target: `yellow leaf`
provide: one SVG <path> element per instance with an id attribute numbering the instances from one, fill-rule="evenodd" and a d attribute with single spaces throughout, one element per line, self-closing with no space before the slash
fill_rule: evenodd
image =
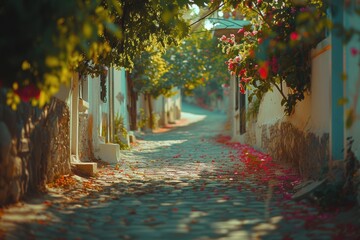
<path id="1" fill-rule="evenodd" d="M 59 85 L 57 86 L 50 86 L 48 92 L 49 95 L 53 95 L 57 93 L 59 90 Z"/>
<path id="2" fill-rule="evenodd" d="M 104 32 L 104 28 L 103 24 L 98 24 L 98 30 L 97 31 L 99 36 L 102 36 Z"/>
<path id="3" fill-rule="evenodd" d="M 14 82 L 12 87 L 13 87 L 14 90 L 17 90 L 19 86 L 17 82 Z"/>
<path id="4" fill-rule="evenodd" d="M 38 104 L 40 108 L 44 106 L 46 104 L 47 98 L 46 94 L 42 91 L 41 90 L 38 102 Z"/>
<path id="5" fill-rule="evenodd" d="M 57 21 L 58 26 L 59 25 L 62 25 L 65 21 L 65 19 L 63 18 L 59 18 Z"/>
<path id="6" fill-rule="evenodd" d="M 348 99 L 346 98 L 341 98 L 338 100 L 338 104 L 340 105 L 344 105 L 348 103 Z"/>
<path id="7" fill-rule="evenodd" d="M 46 86 L 47 85 L 59 85 L 59 78 L 55 75 L 46 73 L 45 75 L 44 73 L 44 78 Z"/>
<path id="8" fill-rule="evenodd" d="M 345 81 L 347 80 L 347 74 L 345 73 L 343 73 L 341 77 L 342 80 Z"/>
<path id="9" fill-rule="evenodd" d="M 103 12 L 104 10 L 104 8 L 100 6 L 96 8 L 95 12 L 98 14 Z"/>
<path id="10" fill-rule="evenodd" d="M 45 64 L 49 67 L 55 67 L 59 65 L 59 61 L 56 57 L 52 56 L 47 56 L 45 60 Z"/>
<path id="11" fill-rule="evenodd" d="M 22 67 L 21 65 L 22 70 L 26 70 L 30 69 L 31 65 L 30 64 L 26 59 L 24 62 L 23 60 Z"/>
<path id="12" fill-rule="evenodd" d="M 83 33 L 86 38 L 90 38 L 92 34 L 93 30 L 91 25 L 89 23 L 85 23 L 83 26 Z"/>
<path id="13" fill-rule="evenodd" d="M 38 101 L 37 100 L 33 98 L 31 101 L 31 105 L 34 107 L 38 105 Z"/>

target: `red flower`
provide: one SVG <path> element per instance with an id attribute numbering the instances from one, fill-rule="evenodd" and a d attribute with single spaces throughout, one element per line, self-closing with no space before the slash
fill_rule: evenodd
<path id="1" fill-rule="evenodd" d="M 240 28 L 237 33 L 239 34 L 243 34 L 245 31 L 245 29 L 244 28 Z"/>
<path id="2" fill-rule="evenodd" d="M 298 33 L 296 32 L 292 32 L 290 35 L 290 39 L 293 41 L 295 41 L 299 40 L 300 37 Z"/>
<path id="3" fill-rule="evenodd" d="M 233 40 L 229 38 L 228 40 L 227 38 L 227 42 L 231 44 L 235 43 L 234 42 Z"/>
<path id="4" fill-rule="evenodd" d="M 252 34 L 251 32 L 247 31 L 244 33 L 245 38 L 246 37 Z"/>
<path id="5" fill-rule="evenodd" d="M 27 102 L 32 98 L 38 99 L 40 96 L 40 91 L 34 84 L 30 84 L 30 85 L 25 86 L 16 90 L 15 91 L 16 94 L 19 95 L 19 96 L 23 102 Z"/>
<path id="6" fill-rule="evenodd" d="M 240 93 L 245 94 L 245 89 L 243 85 L 244 84 L 239 83 Z"/>
<path id="7" fill-rule="evenodd" d="M 258 38 L 258 44 L 262 44 L 263 40 L 262 38 Z"/>
<path id="8" fill-rule="evenodd" d="M 219 39 L 222 41 L 224 41 L 228 38 L 224 35 L 221 35 L 223 36 Z"/>
<path id="9" fill-rule="evenodd" d="M 235 65 L 232 63 L 231 62 L 228 66 L 228 70 L 230 71 L 234 70 Z"/>
<path id="10" fill-rule="evenodd" d="M 360 53 L 360 51 L 359 50 L 355 48 L 351 48 L 351 51 L 350 49 L 352 56 L 355 56 Z"/>
<path id="11" fill-rule="evenodd" d="M 266 80 L 268 76 L 269 70 L 268 62 L 267 61 L 265 62 L 261 64 L 260 63 L 260 67 L 258 71 L 261 79 Z"/>
<path id="12" fill-rule="evenodd" d="M 240 76 L 245 76 L 247 71 L 246 71 L 245 67 L 244 69 L 241 69 L 239 73 Z"/>
<path id="13" fill-rule="evenodd" d="M 251 80 L 251 77 L 246 77 L 248 78 L 243 77 L 241 80 L 242 82 L 247 83 Z"/>

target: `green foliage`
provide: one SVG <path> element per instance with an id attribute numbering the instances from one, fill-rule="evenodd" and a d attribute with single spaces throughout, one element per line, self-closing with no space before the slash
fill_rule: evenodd
<path id="1" fill-rule="evenodd" d="M 0 42 L 0 51 L 2 55 L 0 62 L 1 69 L 0 74 L 0 85 L 8 89 L 7 102 L 14 110 L 20 101 L 26 102 L 31 101 L 33 105 L 42 107 L 58 90 L 61 84 L 69 85 L 71 77 L 71 71 L 76 69 L 85 57 L 96 62 L 99 54 L 105 55 L 111 50 L 106 42 L 101 41 L 100 37 L 105 27 L 111 24 L 110 16 L 99 4 L 97 0 L 82 1 L 78 0 L 64 2 L 54 1 L 38 1 L 34 2 L 9 0 L 1 2 L 0 11 L 0 27 L 3 33 Z"/>
<path id="2" fill-rule="evenodd" d="M 187 35 L 189 29 L 188 24 L 181 16 L 189 1 L 180 1 L 174 0 L 170 1 L 164 0 L 121 0 L 119 7 L 122 10 L 120 14 L 112 14 L 116 26 L 120 29 L 123 36 L 120 40 L 111 36 L 105 35 L 110 44 L 112 51 L 108 58 L 103 59 L 107 64 L 112 63 L 116 65 L 130 69 L 134 68 L 134 57 L 140 55 L 144 50 L 150 46 L 162 51 L 170 44 L 176 44 Z M 118 12 L 112 5 L 108 5 L 111 13 Z"/>
<path id="3" fill-rule="evenodd" d="M 77 0 L 64 2 L 55 0 L 30 2 L 22 0 L 17 1 L 9 0 L 3 0 L 0 6 L 0 27 L 3 33 L 0 42 L 0 49 L 1 55 L 0 87 L 7 89 L 7 103 L 15 110 L 19 101 L 30 102 L 34 105 L 42 107 L 59 89 L 62 84 L 69 85 L 73 72 L 77 71 L 81 74 L 90 74 L 99 75 L 103 70 L 103 66 L 125 67 L 129 69 L 133 67 L 133 58 L 150 46 L 154 46 L 158 49 L 162 50 L 170 44 L 177 44 L 188 32 L 188 24 L 182 17 L 183 10 L 195 1 L 173 0 Z M 202 5 L 205 1 L 199 0 L 195 3 Z"/>
<path id="4" fill-rule="evenodd" d="M 247 118 L 250 119 L 256 119 L 257 115 L 258 115 L 261 101 L 261 99 L 256 98 L 252 100 L 247 109 Z"/>
<path id="5" fill-rule="evenodd" d="M 140 110 L 139 108 L 139 114 L 137 123 L 137 127 L 140 129 L 142 129 L 146 127 L 149 120 L 150 119 L 146 116 L 145 111 L 145 110 L 141 108 Z"/>
<path id="6" fill-rule="evenodd" d="M 124 120 L 123 116 L 117 115 L 114 120 L 114 128 L 115 134 L 114 139 L 115 143 L 119 144 L 121 150 L 125 150 L 130 149 L 130 146 L 126 143 L 123 142 L 122 139 L 126 139 L 128 135 L 127 130 L 124 124 Z"/>
<path id="7" fill-rule="evenodd" d="M 134 59 L 135 65 L 133 70 L 130 74 L 132 80 L 134 85 L 135 91 L 138 93 L 148 94 L 155 98 L 162 94 L 166 95 L 170 93 L 174 85 L 171 81 L 172 80 L 167 78 L 163 75 L 169 71 L 170 67 L 162 57 L 162 53 L 156 49 L 147 48 L 149 49 L 144 52 L 136 58 Z"/>
<path id="8" fill-rule="evenodd" d="M 212 37 L 212 33 L 207 31 L 200 31 L 202 32 L 192 34 L 186 38 L 177 46 L 169 46 L 163 54 L 156 48 L 149 48 L 134 59 L 135 65 L 130 75 L 135 87 L 137 93 L 149 94 L 155 98 L 160 95 L 171 96 L 173 87 L 181 87 L 185 93 L 190 94 L 199 86 L 197 90 L 199 93 L 201 88 L 205 89 L 206 82 L 210 81 L 212 83 L 206 86 L 206 91 L 217 91 L 218 95 L 222 92 L 221 85 L 229 78 L 227 72 L 223 70 L 223 66 L 225 58 L 216 47 L 217 41 Z"/>
<path id="9" fill-rule="evenodd" d="M 212 36 L 211 32 L 198 30 L 200 31 L 192 34 L 187 38 L 177 47 L 173 47 L 169 48 L 164 56 L 165 60 L 173 67 L 166 74 L 167 78 L 172 79 L 177 86 L 182 86 L 184 94 L 190 94 L 195 93 L 196 96 L 207 98 L 209 92 L 218 94 L 220 98 L 222 91 L 221 85 L 229 79 L 228 73 L 223 68 L 226 58 L 222 55 L 220 50 L 216 48 L 217 42 Z"/>

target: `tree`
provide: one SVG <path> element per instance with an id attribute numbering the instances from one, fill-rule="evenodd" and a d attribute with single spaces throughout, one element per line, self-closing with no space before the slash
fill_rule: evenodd
<path id="1" fill-rule="evenodd" d="M 141 54 L 134 61 L 135 65 L 132 71 L 129 75 L 129 82 L 130 87 L 129 91 L 133 91 L 132 95 L 144 94 L 149 105 L 150 113 L 151 113 L 151 98 L 156 98 L 161 95 L 171 96 L 173 87 L 180 87 L 185 94 L 190 94 L 195 91 L 207 95 L 203 90 L 220 93 L 221 89 L 221 85 L 228 79 L 228 73 L 223 69 L 225 58 L 217 47 L 217 40 L 213 38 L 211 32 L 200 29 L 195 33 L 190 35 L 186 38 L 177 46 L 169 46 L 164 53 L 154 49 L 148 48 L 148 51 Z M 132 103 L 131 114 L 132 129 L 136 129 L 136 105 Z M 151 127 L 153 122 L 152 114 L 148 116 Z M 205 88 L 207 82 L 211 83 Z"/>
<path id="2" fill-rule="evenodd" d="M 224 68 L 226 58 L 217 47 L 217 40 L 213 37 L 211 32 L 204 29 L 198 29 L 198 30 L 185 39 L 179 47 L 170 48 L 166 53 L 164 57 L 173 66 L 166 75 L 168 78 L 172 78 L 182 89 L 182 93 L 186 95 L 195 95 L 199 98 L 207 98 L 210 91 L 211 92 L 217 94 L 218 97 L 222 90 L 221 85 L 229 79 L 227 71 Z"/>
<path id="3" fill-rule="evenodd" d="M 149 114 L 148 119 L 149 128 L 152 129 L 154 124 L 154 120 L 152 112 L 152 98 L 156 98 L 161 95 L 170 96 L 171 94 L 171 90 L 174 85 L 171 80 L 163 76 L 167 72 L 168 72 L 171 67 L 162 57 L 162 53 L 156 49 L 148 48 L 148 50 L 144 52 L 136 58 L 134 60 L 135 65 L 129 77 L 130 77 L 132 88 L 130 91 L 134 91 L 137 97 L 140 94 L 144 94 L 145 99 L 147 102 L 149 110 Z M 134 110 L 131 116 L 132 122 L 132 129 L 136 129 L 136 115 L 133 115 L 138 112 Z M 132 106 L 136 109 L 136 103 Z"/>
<path id="4" fill-rule="evenodd" d="M 34 2 L 9 0 L 1 2 L 0 9 L 0 27 L 2 31 L 2 36 L 0 42 L 0 51 L 2 55 L 0 62 L 1 69 L 0 74 L 0 86 L 7 89 L 7 102 L 14 110 L 20 101 L 30 102 L 34 105 L 42 107 L 58 90 L 61 84 L 69 84 L 71 76 L 71 71 L 75 69 L 84 58 L 88 58 L 96 62 L 97 56 L 107 54 L 110 50 L 109 45 L 100 38 L 103 33 L 105 26 L 109 26 L 109 33 L 112 25 L 111 19 L 107 11 L 94 0 L 85 1 L 77 0 L 64 2 L 54 1 L 38 1 Z"/>
<path id="5" fill-rule="evenodd" d="M 193 3 L 204 4 L 205 1 L 177 0 L 168 1 L 164 0 L 146 1 L 136 0 L 91 0 L 87 1 L 79 0 L 64 2 L 53 0 L 47 1 L 43 0 L 34 2 L 5 0 L 0 4 L 0 26 L 3 32 L 0 44 L 1 59 L 0 86 L 7 89 L 7 102 L 14 110 L 20 101 L 30 102 L 35 106 L 43 107 L 58 90 L 61 84 L 69 85 L 72 71 L 78 71 L 83 74 L 100 74 L 104 66 L 111 66 L 133 68 L 133 55 L 144 50 L 147 46 L 156 44 L 158 48 L 164 48 L 169 44 L 178 42 L 188 32 L 188 24 L 182 18 L 182 9 Z"/>

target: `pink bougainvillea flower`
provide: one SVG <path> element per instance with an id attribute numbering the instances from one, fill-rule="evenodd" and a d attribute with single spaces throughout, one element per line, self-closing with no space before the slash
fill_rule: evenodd
<path id="1" fill-rule="evenodd" d="M 245 89 L 242 83 L 239 83 L 239 85 L 240 93 L 245 94 Z"/>
<path id="2" fill-rule="evenodd" d="M 357 49 L 353 47 L 353 48 L 350 49 L 352 56 L 357 56 L 355 55 L 360 54 L 360 51 Z"/>
<path id="3" fill-rule="evenodd" d="M 233 44 L 235 42 L 233 40 L 229 38 L 228 40 L 227 38 L 227 41 L 229 44 Z"/>
<path id="4" fill-rule="evenodd" d="M 248 78 L 244 77 L 241 79 L 242 82 L 247 83 L 253 78 L 250 77 L 246 77 Z"/>
<path id="5" fill-rule="evenodd" d="M 236 56 L 234 59 L 235 64 L 236 63 L 239 63 L 241 61 L 241 57 L 240 56 Z"/>
<path id="6" fill-rule="evenodd" d="M 239 73 L 240 76 L 245 76 L 247 71 L 245 68 L 243 69 L 241 69 Z"/>
<path id="7" fill-rule="evenodd" d="M 228 38 L 224 35 L 221 35 L 223 36 L 219 39 L 222 41 L 224 41 Z"/>
<path id="8" fill-rule="evenodd" d="M 239 34 L 243 34 L 245 31 L 245 29 L 244 28 L 240 28 L 237 33 Z"/>
<path id="9" fill-rule="evenodd" d="M 258 70 L 259 74 L 261 79 L 266 80 L 268 76 L 269 70 L 269 65 L 267 61 L 265 62 L 264 62 L 260 64 L 260 68 Z"/>
<path id="10" fill-rule="evenodd" d="M 290 37 L 291 41 L 295 41 L 299 40 L 300 36 L 297 32 L 292 32 L 290 35 Z"/>
<path id="11" fill-rule="evenodd" d="M 253 37 L 254 36 L 258 33 L 258 31 L 254 30 L 252 33 Z"/>
<path id="12" fill-rule="evenodd" d="M 235 38 L 235 35 L 234 34 L 230 34 L 231 39 L 232 38 Z"/>

